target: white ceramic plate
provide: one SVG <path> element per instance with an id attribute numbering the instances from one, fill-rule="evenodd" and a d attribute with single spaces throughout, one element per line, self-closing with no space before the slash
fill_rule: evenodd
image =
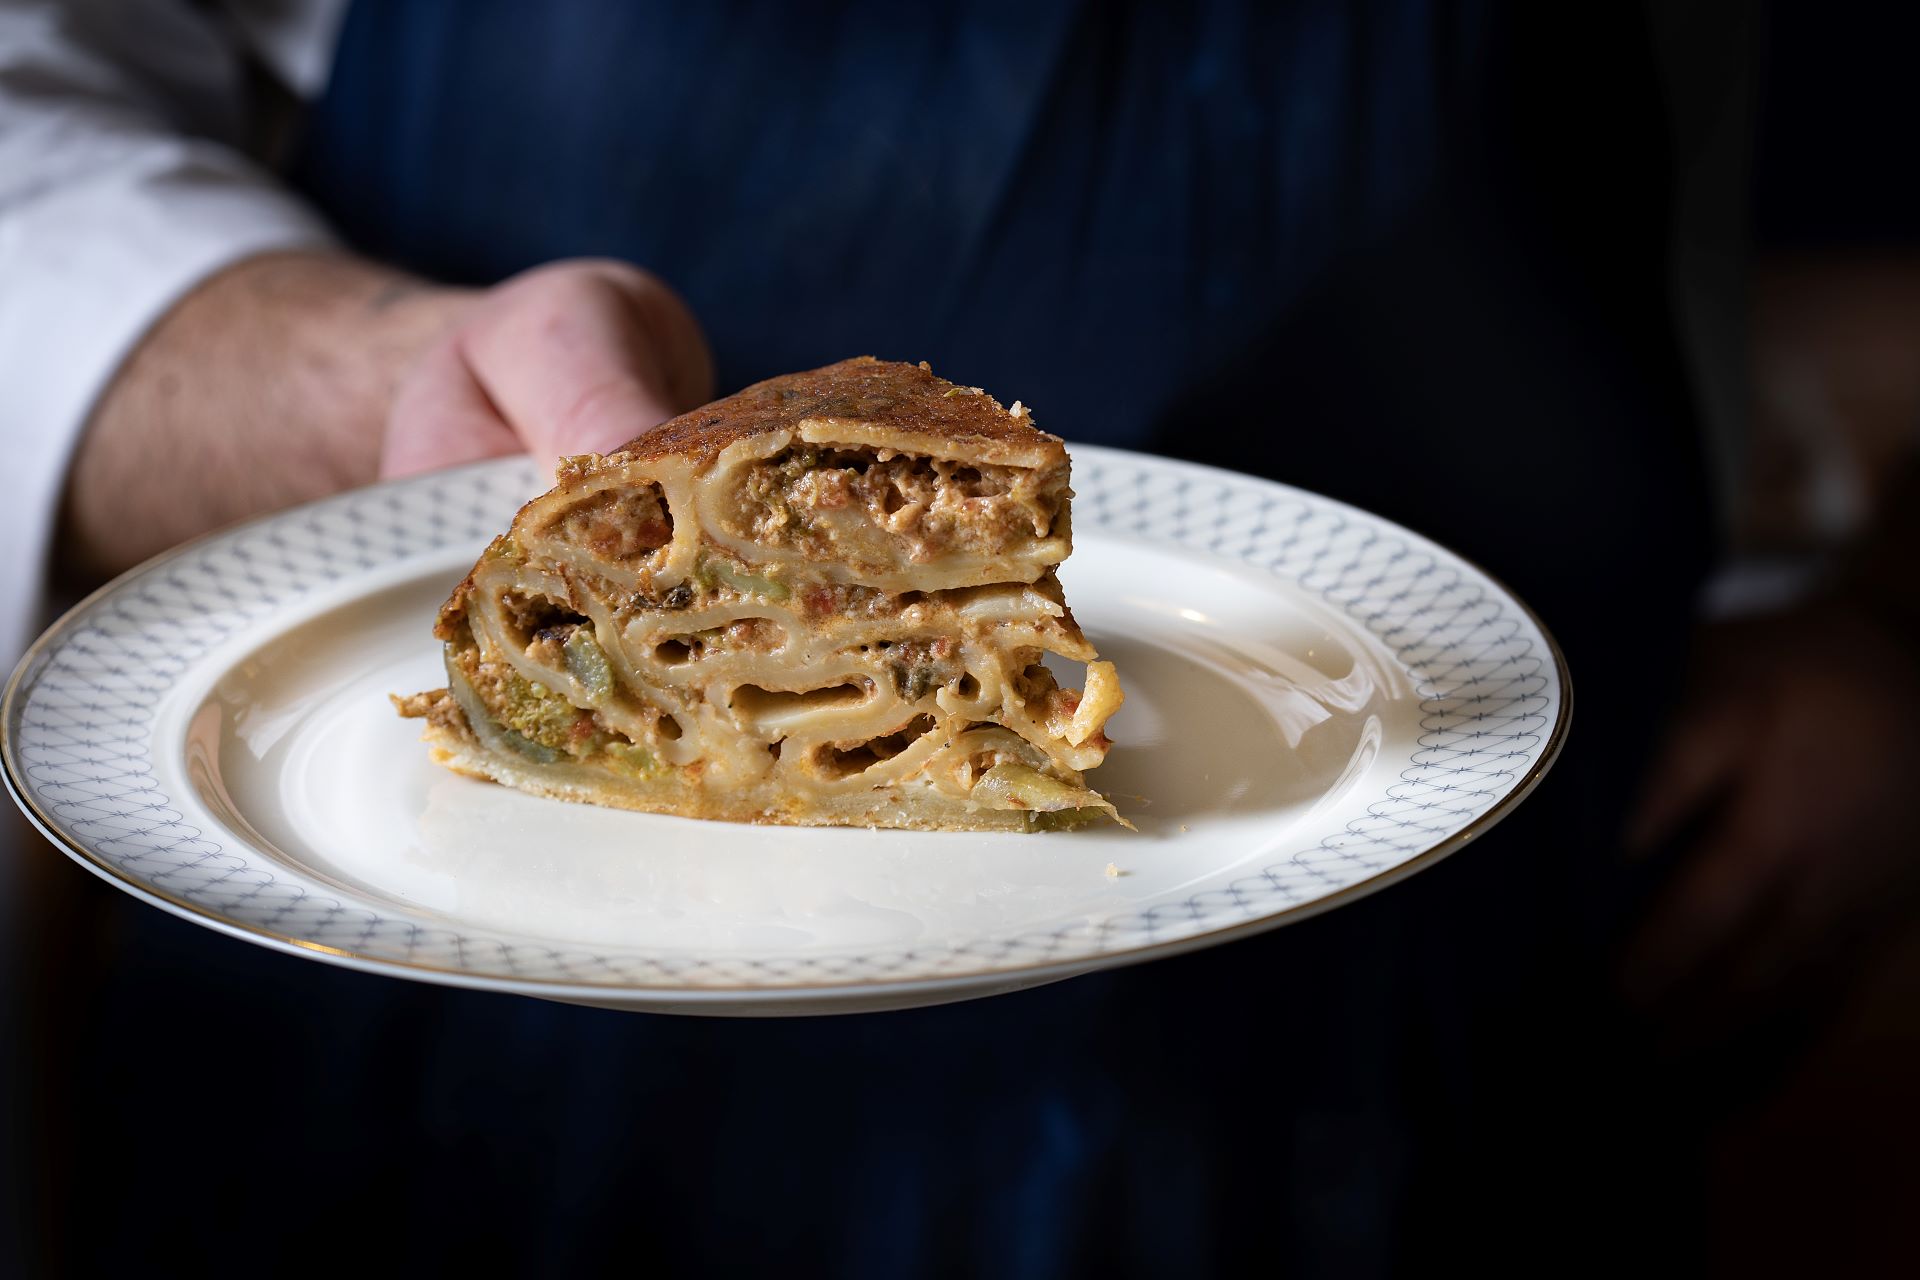
<path id="1" fill-rule="evenodd" d="M 142 899 L 252 942 L 378 973 L 632 1009 L 731 1014 L 813 1013 L 910 1006 L 996 993 L 1218 942 L 1301 918 L 1379 888 L 1457 848 L 1513 807 L 1548 768 L 1565 737 L 1570 693 L 1554 642 L 1518 600 L 1459 557 L 1385 521 L 1311 494 L 1227 472 L 1086 446 L 1075 448 L 1075 552 L 1060 574 L 1086 634 L 1120 670 L 1128 701 L 1108 729 L 1118 744 L 1095 779 L 1140 826 L 1026 836 L 753 827 L 611 811 L 539 799 L 441 771 L 385 698 L 442 682 L 431 617 L 451 586 L 538 483 L 528 462 L 502 461 L 349 493 L 215 535 L 134 570 L 69 613 L 22 660 L 5 694 L 6 784 L 40 828 L 76 860 Z"/>

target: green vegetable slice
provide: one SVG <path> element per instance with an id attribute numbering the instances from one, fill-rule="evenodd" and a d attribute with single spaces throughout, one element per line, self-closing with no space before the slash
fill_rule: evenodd
<path id="1" fill-rule="evenodd" d="M 533 740 L 501 724 L 487 709 L 462 671 L 450 661 L 447 665 L 450 691 L 477 737 L 486 745 L 508 750 L 540 764 L 554 764 L 563 759 L 563 753 Z"/>
<path id="2" fill-rule="evenodd" d="M 786 585 L 772 578 L 738 569 L 727 559 L 713 557 L 703 561 L 700 570 L 701 577 L 709 583 L 720 582 L 743 594 L 758 595 L 774 601 L 786 601 L 791 594 Z"/>
<path id="3" fill-rule="evenodd" d="M 605 702 L 613 696 L 615 683 L 611 665 L 590 627 L 583 625 L 572 632 L 565 643 L 563 652 L 568 673 L 585 689 L 590 700 L 596 703 Z"/>
<path id="4" fill-rule="evenodd" d="M 993 809 L 1022 810 L 1045 814 L 1092 809 L 1103 810 L 1116 821 L 1131 828 L 1131 824 L 1121 817 L 1111 802 L 1091 791 L 1045 775 L 1029 767 L 1009 762 L 994 764 L 974 785 L 971 798 L 985 807 Z"/>
<path id="5" fill-rule="evenodd" d="M 643 778 L 652 776 L 659 772 L 660 765 L 653 753 L 637 744 L 615 742 L 607 744 L 604 750 L 608 761 L 616 768 Z"/>

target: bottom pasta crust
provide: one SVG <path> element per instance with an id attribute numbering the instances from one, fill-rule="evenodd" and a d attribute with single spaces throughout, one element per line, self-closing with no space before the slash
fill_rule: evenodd
<path id="1" fill-rule="evenodd" d="M 636 784 L 589 766 L 532 763 L 486 747 L 470 731 L 460 710 L 443 690 L 420 696 L 434 701 L 422 710 L 430 721 L 423 735 L 435 763 L 464 775 L 565 801 L 691 818 L 795 826 L 842 826 L 911 830 L 1026 832 L 1082 826 L 1102 811 L 1091 809 L 1052 813 L 984 809 L 919 781 L 854 795 L 813 797 L 801 801 L 772 782 L 724 792 L 666 780 Z"/>

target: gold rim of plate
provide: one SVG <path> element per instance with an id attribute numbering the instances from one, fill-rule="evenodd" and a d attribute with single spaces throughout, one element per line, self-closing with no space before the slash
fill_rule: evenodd
<path id="1" fill-rule="evenodd" d="M 14 669 L 0 698 L 0 770 L 7 790 L 37 830 L 65 854 L 104 879 L 183 918 L 208 923 L 229 934 L 293 953 L 348 963 L 350 967 L 452 980 L 454 985 L 525 991 L 546 996 L 602 997 L 619 992 L 668 1002 L 755 998 L 799 1001 L 838 994 L 925 991 L 995 981 L 1032 984 L 1200 949 L 1281 927 L 1367 896 L 1440 861 L 1476 839 L 1513 811 L 1538 785 L 1559 758 L 1570 729 L 1574 696 L 1571 674 L 1556 637 L 1523 598 L 1480 564 L 1415 532 L 1336 500 L 1253 476 L 1195 463 L 1091 446 L 1069 445 L 1069 453 L 1102 452 L 1163 463 L 1238 483 L 1270 485 L 1377 524 L 1437 550 L 1480 575 L 1525 616 L 1545 642 L 1555 673 L 1558 712 L 1538 756 L 1511 789 L 1463 827 L 1412 857 L 1326 895 L 1244 920 L 1165 940 L 1096 951 L 1072 958 L 900 978 L 877 977 L 814 985 L 694 984 L 667 986 L 620 982 L 595 983 L 499 973 L 398 959 L 332 946 L 241 920 L 144 883 L 62 833 L 25 785 L 12 729 L 27 685 L 48 655 L 91 608 L 130 584 L 214 541 L 358 495 L 419 484 L 419 476 L 385 481 L 230 525 L 189 540 L 121 574 L 73 605 L 30 645 Z M 496 458 L 435 473 L 441 478 L 500 465 Z M 1240 565 L 1231 558 L 1183 547 L 1189 552 Z"/>

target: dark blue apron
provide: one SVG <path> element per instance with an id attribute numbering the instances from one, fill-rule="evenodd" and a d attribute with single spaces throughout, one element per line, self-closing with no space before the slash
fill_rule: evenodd
<path id="1" fill-rule="evenodd" d="M 296 1150 L 317 1237 L 345 1217 L 393 1228 L 400 1267 L 524 1274 L 722 1269 L 851 1275 L 1189 1275 L 1248 1258 L 1297 1273 L 1370 1276 L 1495 1230 L 1511 1241 L 1586 1231 L 1596 1184 L 1618 1173 L 1637 1130 L 1596 995 L 1606 857 L 1662 693 L 1672 682 L 1706 536 L 1697 450 L 1666 321 L 1667 145 L 1649 53 L 1626 8 L 1565 40 L 1521 15 L 1407 0 L 1289 4 L 885 4 L 421 3 L 356 3 L 306 142 L 299 183 L 358 249 L 447 280 L 483 283 L 560 256 L 613 255 L 647 265 L 683 291 L 712 337 L 723 387 L 860 353 L 914 360 L 1035 407 L 1042 425 L 1067 437 L 1220 461 L 1358 501 L 1452 543 L 1522 589 L 1565 639 L 1586 708 L 1566 761 L 1517 818 L 1440 869 L 1321 919 L 1204 954 L 951 1009 L 806 1022 L 751 1023 L 626 1016 L 365 978 L 258 952 L 138 911 L 150 976 L 202 993 L 166 1014 L 174 1039 L 268 1075 L 259 1116 L 220 1128 L 206 1174 L 261 1257 L 289 1243 L 252 1181 L 276 1182 Z M 122 975 L 100 1060 L 143 1019 L 143 979 Z M 1636 1236 L 1613 1220 L 1591 1248 Z M 108 1261 L 142 1256 L 110 1235 Z"/>
<path id="2" fill-rule="evenodd" d="M 682 289 L 712 336 L 724 387 L 865 352 L 917 360 L 1028 403 L 1067 437 L 1144 446 L 1170 407 L 1330 266 L 1406 208 L 1437 162 L 1436 100 L 1468 70 L 1433 42 L 1467 40 L 1416 0 L 1354 8 L 1335 2 L 1270 13 L 1231 5 L 1114 7 L 1065 3 L 680 5 L 592 0 L 558 5 L 358 5 L 306 156 L 304 184 L 351 239 L 371 253 L 442 278 L 483 283 L 561 255 L 608 254 L 647 264 Z"/>

